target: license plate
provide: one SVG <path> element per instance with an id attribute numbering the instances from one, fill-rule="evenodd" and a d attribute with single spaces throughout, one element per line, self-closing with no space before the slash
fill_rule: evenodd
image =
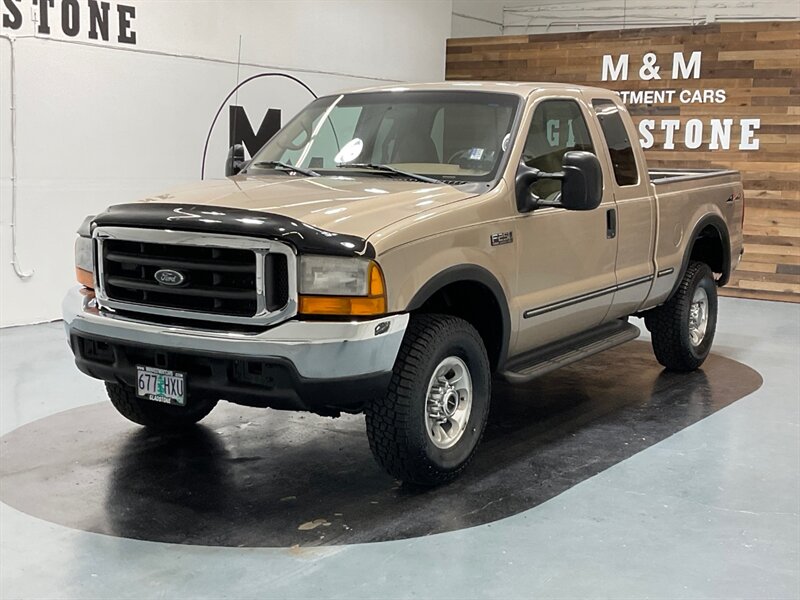
<path id="1" fill-rule="evenodd" d="M 186 377 L 185 373 L 150 367 L 137 365 L 137 396 L 153 401 L 181 406 L 185 406 Z"/>

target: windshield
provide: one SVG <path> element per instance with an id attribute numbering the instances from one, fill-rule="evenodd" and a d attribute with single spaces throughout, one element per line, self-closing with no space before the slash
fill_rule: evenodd
<path id="1" fill-rule="evenodd" d="M 403 176 L 374 166 L 380 165 L 449 182 L 460 181 L 490 181 L 495 177 L 503 155 L 509 147 L 512 126 L 520 101 L 516 95 L 469 91 L 389 91 L 349 94 L 320 98 L 310 104 L 272 138 L 254 157 L 247 170 L 274 169 L 277 162 L 328 175 L 358 171 L 362 174 Z M 371 166 L 370 172 L 360 165 Z"/>

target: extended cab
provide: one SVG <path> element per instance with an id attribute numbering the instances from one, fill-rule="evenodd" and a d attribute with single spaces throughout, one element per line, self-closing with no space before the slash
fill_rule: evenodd
<path id="1" fill-rule="evenodd" d="M 668 369 L 687 372 L 700 366 L 710 351 L 717 318 L 717 287 L 726 284 L 742 252 L 743 194 L 739 174 L 728 170 L 649 170 L 632 121 L 616 94 L 605 90 L 552 84 L 455 82 L 372 89 L 321 97 L 307 106 L 246 163 L 240 146 L 230 149 L 227 179 L 201 183 L 137 203 L 117 205 L 83 222 L 76 244 L 77 287 L 63 301 L 64 321 L 79 370 L 104 381 L 112 403 L 126 418 L 150 428 L 185 428 L 206 416 L 220 399 L 252 406 L 309 411 L 324 415 L 365 412 L 369 441 L 377 461 L 397 479 L 432 485 L 453 479 L 471 459 L 483 432 L 490 406 L 492 375 L 520 383 L 639 335 L 629 316 L 644 316 L 658 361 Z"/>

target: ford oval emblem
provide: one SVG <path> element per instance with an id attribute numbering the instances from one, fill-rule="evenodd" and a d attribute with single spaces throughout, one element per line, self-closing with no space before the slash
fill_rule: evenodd
<path id="1" fill-rule="evenodd" d="M 182 284 L 186 281 L 186 276 L 180 272 L 172 269 L 159 269 L 154 275 L 155 280 L 161 285 L 170 286 L 178 286 Z"/>

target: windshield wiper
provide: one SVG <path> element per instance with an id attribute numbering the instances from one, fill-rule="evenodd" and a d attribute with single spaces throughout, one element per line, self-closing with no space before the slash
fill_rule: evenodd
<path id="1" fill-rule="evenodd" d="M 284 170 L 293 171 L 311 177 L 317 177 L 321 175 L 313 170 L 296 166 L 280 161 L 259 161 L 250 166 L 259 167 L 268 167 L 286 169 Z"/>
<path id="2" fill-rule="evenodd" d="M 444 182 L 440 180 L 411 172 L 401 170 L 385 164 L 363 163 L 346 163 L 337 165 L 338 168 L 358 168 L 372 170 L 390 174 L 395 174 L 418 180 L 419 181 L 428 183 L 443 184 Z"/>

